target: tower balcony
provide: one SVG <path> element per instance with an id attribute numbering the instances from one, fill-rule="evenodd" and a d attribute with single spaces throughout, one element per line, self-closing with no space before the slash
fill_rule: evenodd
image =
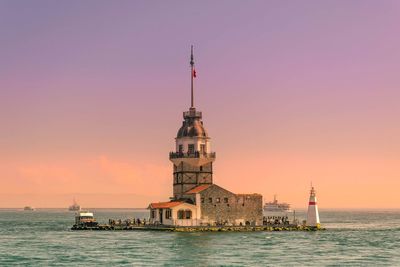
<path id="1" fill-rule="evenodd" d="M 210 162 L 214 161 L 216 157 L 216 153 L 214 152 L 208 153 L 196 151 L 196 152 L 192 153 L 172 152 L 170 152 L 169 157 L 170 160 L 176 165 L 177 165 L 182 162 L 188 163 L 189 164 L 193 166 L 201 166 Z"/>
<path id="2" fill-rule="evenodd" d="M 192 153 L 174 152 L 170 152 L 169 157 L 170 159 L 179 158 L 214 158 L 216 157 L 216 153 L 214 152 L 208 153 L 196 151 L 197 152 Z"/>
<path id="3" fill-rule="evenodd" d="M 202 118 L 202 113 L 201 111 L 197 111 L 193 108 L 188 111 L 183 112 L 183 117 L 186 118 Z"/>

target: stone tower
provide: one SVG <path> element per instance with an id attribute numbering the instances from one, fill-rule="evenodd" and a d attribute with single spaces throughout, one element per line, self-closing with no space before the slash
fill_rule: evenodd
<path id="1" fill-rule="evenodd" d="M 193 80 L 196 76 L 196 72 L 194 68 L 193 49 L 192 45 L 191 54 L 191 59 L 190 63 L 191 67 L 191 106 L 188 111 L 183 112 L 184 121 L 181 127 L 178 131 L 176 139 L 176 147 L 175 151 L 170 153 L 169 157 L 173 164 L 173 199 L 184 199 L 184 193 L 197 186 L 200 185 L 213 183 L 213 170 L 212 165 L 215 158 L 215 153 L 211 152 L 210 145 L 210 139 L 203 125 L 202 117 L 202 113 L 194 108 Z"/>

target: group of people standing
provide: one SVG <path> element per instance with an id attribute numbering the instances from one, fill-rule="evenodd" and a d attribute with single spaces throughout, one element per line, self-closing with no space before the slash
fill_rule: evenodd
<path id="1" fill-rule="evenodd" d="M 290 223 L 288 217 L 289 216 L 264 216 L 263 219 L 263 225 L 289 225 Z"/>
<path id="2" fill-rule="evenodd" d="M 146 222 L 146 218 L 142 219 L 138 218 L 137 219 L 133 218 L 134 219 L 127 219 L 123 221 L 120 218 L 119 220 L 109 219 L 109 224 L 110 226 L 121 225 L 130 226 L 137 225 L 135 226 L 147 225 L 145 224 L 149 221 L 147 220 Z"/>

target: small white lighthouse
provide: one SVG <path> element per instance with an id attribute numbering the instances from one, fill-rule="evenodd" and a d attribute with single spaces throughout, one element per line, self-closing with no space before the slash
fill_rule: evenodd
<path id="1" fill-rule="evenodd" d="M 311 188 L 309 200 L 308 211 L 307 216 L 306 225 L 311 227 L 315 227 L 319 228 L 320 226 L 319 212 L 318 211 L 317 200 L 315 190 L 313 186 L 311 186 Z"/>

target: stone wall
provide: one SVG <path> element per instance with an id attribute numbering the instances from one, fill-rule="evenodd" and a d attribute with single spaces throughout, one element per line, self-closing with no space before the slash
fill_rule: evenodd
<path id="1" fill-rule="evenodd" d="M 263 216 L 262 207 L 262 196 L 259 194 L 235 194 L 214 184 L 200 193 L 201 199 L 201 211 L 203 222 L 207 222 L 211 224 L 218 223 L 225 223 L 233 225 L 247 224 L 256 225 L 261 225 Z"/>

